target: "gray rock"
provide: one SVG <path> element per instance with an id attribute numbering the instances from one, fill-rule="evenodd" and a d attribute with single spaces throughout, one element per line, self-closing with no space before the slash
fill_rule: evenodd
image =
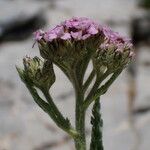
<path id="1" fill-rule="evenodd" d="M 0 24 L 0 41 L 17 40 L 22 40 L 26 38 L 32 34 L 33 32 L 34 31 L 40 28 L 45 25 L 46 22 L 44 14 L 45 2 L 44 4 L 27 1 L 0 1 Z"/>

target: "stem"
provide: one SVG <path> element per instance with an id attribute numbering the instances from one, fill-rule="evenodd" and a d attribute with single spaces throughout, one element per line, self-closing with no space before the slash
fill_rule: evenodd
<path id="1" fill-rule="evenodd" d="M 72 82 L 71 79 L 70 74 L 68 72 L 68 68 L 64 65 L 60 63 L 59 64 L 56 60 L 55 63 L 54 61 L 55 65 L 59 67 L 61 71 L 65 74 L 68 79 Z"/>
<path id="2" fill-rule="evenodd" d="M 87 97 L 87 98 L 84 103 L 84 109 L 87 109 L 90 104 L 99 97 L 105 93 L 106 93 L 106 92 L 108 89 L 116 79 L 122 71 L 122 69 L 120 69 L 116 71 L 105 84 L 101 86 L 101 87 L 91 94 L 91 96 Z"/>
<path id="3" fill-rule="evenodd" d="M 57 123 L 58 121 L 60 125 L 62 125 L 67 131 L 70 127 L 69 128 L 70 124 L 69 126 L 70 123 L 69 120 L 65 119 L 62 114 L 58 109 L 54 102 L 53 101 L 53 100 L 51 96 L 47 90 L 43 89 L 40 91 L 42 91 L 44 95 L 50 106 L 50 108 L 54 113 L 57 118 Z"/>
<path id="4" fill-rule="evenodd" d="M 85 100 L 84 104 L 85 103 L 89 102 L 87 101 L 92 101 L 93 96 L 93 92 L 94 94 L 98 88 L 103 80 L 111 73 L 108 71 L 107 71 L 101 76 L 97 76 L 96 80 L 90 92 Z"/>
<path id="5" fill-rule="evenodd" d="M 96 98 L 100 96 L 101 95 L 102 95 L 106 93 L 108 89 L 117 78 L 120 74 L 122 71 L 122 69 L 118 70 L 117 70 L 106 83 L 99 88 L 96 92 L 94 96 Z M 99 94 L 100 94 L 100 95 L 99 96 Z"/>
<path id="6" fill-rule="evenodd" d="M 57 112 L 56 114 L 55 110 L 51 109 L 51 105 L 50 107 L 49 103 L 45 102 L 38 94 L 35 88 L 26 83 L 25 83 L 34 100 L 42 110 L 44 110 L 52 119 L 56 124 L 59 127 L 63 130 L 67 132 L 71 137 L 75 138 L 78 134 L 75 129 L 72 128 L 68 120 L 67 120 L 63 118 L 61 118 L 61 121 L 59 120 L 60 118 L 59 119 Z"/>
<path id="7" fill-rule="evenodd" d="M 91 58 L 91 54 L 89 54 L 89 55 L 85 57 L 81 63 L 82 64 L 78 64 L 79 70 L 82 70 L 78 73 L 80 76 L 81 82 L 83 82 L 84 77 L 86 70 Z"/>
<path id="8" fill-rule="evenodd" d="M 76 95 L 76 129 L 79 134 L 80 134 L 79 138 L 75 139 L 75 145 L 77 149 L 78 150 L 86 150 L 86 145 L 85 130 L 85 112 L 82 106 L 83 106 L 83 98 L 84 98 L 81 91 L 81 93 L 79 92 L 77 92 Z"/>
<path id="9" fill-rule="evenodd" d="M 80 83 L 75 73 L 72 73 L 72 77 L 74 82 L 74 86 L 76 99 L 75 117 L 76 119 L 75 123 L 76 127 L 76 131 L 80 134 L 79 135 L 78 137 L 74 139 L 75 143 L 76 150 L 86 150 L 86 144 L 85 129 L 85 112 L 83 108 L 84 96 L 83 90 L 82 89 L 82 85 L 78 84 Z"/>
<path id="10" fill-rule="evenodd" d="M 93 77 L 94 79 L 95 74 L 95 70 L 93 69 L 88 78 L 84 84 L 83 87 L 83 91 L 85 92 L 89 86 L 92 81 Z"/>

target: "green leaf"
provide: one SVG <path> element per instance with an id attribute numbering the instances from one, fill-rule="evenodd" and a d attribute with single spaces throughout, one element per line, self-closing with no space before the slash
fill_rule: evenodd
<path id="1" fill-rule="evenodd" d="M 23 82 L 25 81 L 24 72 L 24 70 L 16 66 L 16 69 L 20 77 Z"/>
<path id="2" fill-rule="evenodd" d="M 95 102 L 93 106 L 92 113 L 91 121 L 92 127 L 91 139 L 90 150 L 103 150 L 102 134 L 102 129 L 103 123 L 100 112 L 100 104 L 99 97 Z"/>

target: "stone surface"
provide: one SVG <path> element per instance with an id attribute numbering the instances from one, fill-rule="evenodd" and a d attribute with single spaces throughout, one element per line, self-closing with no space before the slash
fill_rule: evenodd
<path id="1" fill-rule="evenodd" d="M 0 1 L 0 24 L 0 42 L 9 41 L 19 40 L 23 40 L 27 38 L 36 30 L 44 26 L 46 22 L 44 15 L 44 11 L 47 6 L 46 3 L 42 3 L 31 1 Z"/>
<path id="2" fill-rule="evenodd" d="M 38 55 L 37 45 L 32 50 L 32 45 L 34 42 L 31 38 L 21 42 L 11 42 L 0 45 L 0 124 L 0 150 L 73 150 L 74 145 L 72 141 L 68 140 L 65 133 L 56 127 L 54 123 L 49 118 L 33 101 L 27 90 L 19 78 L 15 69 L 15 65 L 21 65 L 23 57 L 27 54 L 31 56 Z M 135 116 L 133 123 L 128 116 L 127 99 L 127 83 L 128 79 L 125 70 L 105 96 L 102 97 L 102 112 L 104 120 L 104 142 L 105 150 L 130 150 L 136 148 L 133 150 L 149 150 L 150 145 L 149 141 L 150 137 L 150 112 Z M 65 0 L 63 1 L 57 1 L 57 7 L 53 9 L 46 8 L 47 18 L 50 26 L 52 26 L 67 18 L 74 16 L 85 16 L 93 18 L 103 23 L 113 20 L 119 24 L 113 26 L 114 29 L 120 32 L 124 35 L 129 35 L 129 26 L 128 24 L 137 9 L 133 0 L 107 0 L 103 1 L 95 0 L 92 1 L 88 0 L 76 1 L 78 0 Z M 56 66 L 55 68 L 57 79 L 56 84 L 53 86 L 52 91 L 55 101 L 64 114 L 66 116 L 71 119 L 72 123 L 74 120 L 74 95 L 72 87 L 66 78 Z M 137 84 L 138 94 L 137 96 L 136 107 L 147 105 L 150 104 L 149 96 L 150 82 L 150 69 L 139 65 L 139 74 L 137 78 L 138 83 Z M 142 47 L 140 62 L 146 59 L 149 60 L 149 55 L 148 48 L 144 47 L 144 52 Z M 90 116 L 90 109 L 88 109 L 86 123 L 88 131 L 90 130 L 89 120 Z M 139 145 L 138 148 L 134 147 L 137 141 Z M 123 20 L 126 23 L 120 25 Z M 19 3 L 24 3 L 24 1 L 20 0 Z M 88 134 L 88 144 L 90 140 Z M 137 128 L 134 130 L 133 125 Z M 15 0 L 11 2 L 15 4 Z M 42 1 L 38 1 L 39 4 Z M 49 26 L 45 27 L 49 29 Z M 10 8 L 5 8 L 9 10 Z"/>

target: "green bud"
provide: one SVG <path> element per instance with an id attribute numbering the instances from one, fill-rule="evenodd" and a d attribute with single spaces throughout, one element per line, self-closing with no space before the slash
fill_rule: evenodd
<path id="1" fill-rule="evenodd" d="M 96 69 L 97 73 L 101 72 L 101 67 L 104 66 L 108 69 L 111 71 L 109 72 L 114 72 L 119 69 L 126 67 L 126 66 L 130 61 L 132 58 L 129 57 L 131 50 L 129 49 L 124 49 L 122 53 L 122 51 L 117 51 L 115 46 L 111 45 L 108 45 L 110 46 L 105 49 L 98 49 L 92 59 L 93 60 L 94 68 Z"/>
<path id="2" fill-rule="evenodd" d="M 45 62 L 44 62 L 37 57 L 31 58 L 27 57 L 23 59 L 24 69 L 25 70 L 22 70 L 18 68 L 17 69 L 22 80 L 28 84 L 30 83 L 31 84 L 34 86 L 35 86 L 40 89 L 44 89 L 42 88 L 49 90 L 49 89 L 55 81 L 55 76 L 52 63 L 51 62 L 46 60 Z"/>

